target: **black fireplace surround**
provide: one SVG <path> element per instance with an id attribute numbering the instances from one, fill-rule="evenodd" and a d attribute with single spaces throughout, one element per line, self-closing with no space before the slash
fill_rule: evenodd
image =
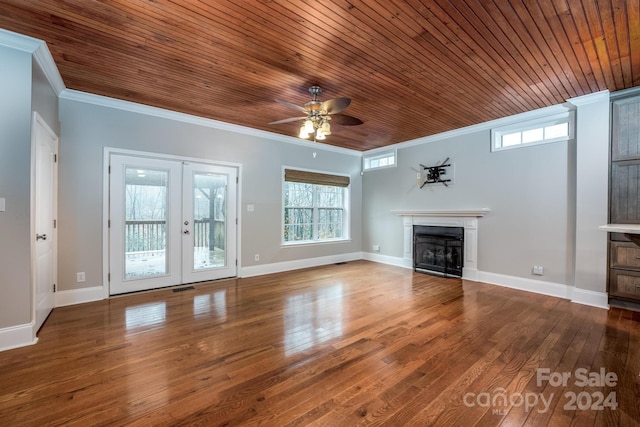
<path id="1" fill-rule="evenodd" d="M 464 227 L 431 226 L 413 225 L 413 261 L 414 271 L 434 274 L 446 277 L 462 277 L 463 269 Z"/>

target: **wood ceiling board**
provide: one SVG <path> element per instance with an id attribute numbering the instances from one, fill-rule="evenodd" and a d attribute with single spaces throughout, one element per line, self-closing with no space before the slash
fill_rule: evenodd
<path id="1" fill-rule="evenodd" d="M 299 105 L 311 99 L 308 87 L 317 83 L 325 89 L 320 100 L 349 96 L 353 101 L 345 112 L 364 121 L 360 127 L 334 126 L 325 143 L 358 150 L 366 150 L 427 136 L 555 104 L 604 89 L 615 91 L 640 85 L 640 7 L 638 1 L 612 0 L 589 2 L 578 0 L 436 0 L 425 2 L 418 0 L 300 0 L 194 2 L 185 0 L 126 1 L 52 0 L 4 0 L 0 6 L 0 27 L 46 41 L 68 88 L 296 137 L 300 123 L 267 125 L 271 122 L 293 116 L 297 113 L 275 102 L 275 97 Z"/>

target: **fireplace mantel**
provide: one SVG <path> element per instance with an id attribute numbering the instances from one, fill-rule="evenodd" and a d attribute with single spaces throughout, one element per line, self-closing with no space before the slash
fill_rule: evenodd
<path id="1" fill-rule="evenodd" d="M 401 216 L 430 217 L 476 217 L 476 218 L 485 216 L 490 210 L 487 208 L 481 208 L 479 209 L 469 209 L 447 210 L 409 210 L 405 211 L 401 210 L 393 210 L 392 213 Z"/>
<path id="2" fill-rule="evenodd" d="M 464 255 L 463 278 L 471 280 L 478 280 L 477 256 L 478 238 L 478 219 L 486 215 L 490 211 L 487 207 L 478 209 L 440 210 L 394 210 L 392 213 L 403 217 L 404 238 L 403 255 L 405 262 L 409 265 L 413 265 L 412 261 L 413 255 L 413 225 L 439 226 L 464 227 Z"/>

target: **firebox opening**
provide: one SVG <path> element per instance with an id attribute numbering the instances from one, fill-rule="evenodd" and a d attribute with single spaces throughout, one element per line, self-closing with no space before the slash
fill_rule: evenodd
<path id="1" fill-rule="evenodd" d="M 447 277 L 462 277 L 463 269 L 464 227 L 429 226 L 413 225 L 413 261 L 414 271 L 418 271 L 431 274 Z"/>

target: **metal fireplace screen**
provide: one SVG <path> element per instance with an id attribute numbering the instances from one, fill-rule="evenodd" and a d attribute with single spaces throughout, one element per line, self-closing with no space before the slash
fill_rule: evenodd
<path id="1" fill-rule="evenodd" d="M 413 258 L 414 270 L 428 273 L 432 273 L 448 277 L 462 277 L 463 261 L 463 255 L 464 227 L 422 226 L 417 225 L 413 227 Z"/>

